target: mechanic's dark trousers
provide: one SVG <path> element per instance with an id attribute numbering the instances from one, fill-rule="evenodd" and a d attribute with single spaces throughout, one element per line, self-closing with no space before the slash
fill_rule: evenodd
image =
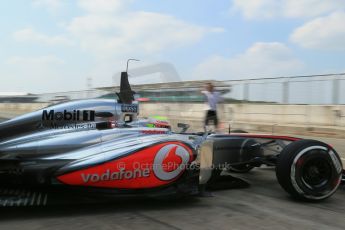
<path id="1" fill-rule="evenodd" d="M 208 130 L 206 130 L 206 126 L 207 126 L 212 122 L 215 127 L 218 128 L 218 121 L 217 112 L 213 110 L 207 110 L 206 113 L 204 122 L 205 132 Z"/>
<path id="2" fill-rule="evenodd" d="M 217 112 L 213 110 L 207 110 L 206 113 L 205 120 L 204 124 L 207 125 L 209 125 L 210 121 L 213 121 L 213 123 L 216 127 L 218 125 L 218 121 Z"/>

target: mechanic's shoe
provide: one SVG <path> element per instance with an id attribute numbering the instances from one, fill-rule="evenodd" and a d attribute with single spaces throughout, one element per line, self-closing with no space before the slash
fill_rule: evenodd
<path id="1" fill-rule="evenodd" d="M 212 197 L 214 196 L 213 193 L 206 190 L 206 184 L 201 184 L 203 185 L 199 185 L 199 191 L 198 196 L 203 197 Z"/>

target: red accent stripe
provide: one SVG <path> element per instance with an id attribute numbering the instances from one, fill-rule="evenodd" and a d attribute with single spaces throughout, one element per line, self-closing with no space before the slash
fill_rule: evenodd
<path id="1" fill-rule="evenodd" d="M 288 136 L 270 135 L 268 134 L 257 134 L 243 133 L 239 134 L 235 133 L 237 134 L 228 134 L 231 136 L 249 137 L 254 138 L 272 139 L 284 140 L 291 141 L 297 141 L 302 139 L 300 138 Z"/>

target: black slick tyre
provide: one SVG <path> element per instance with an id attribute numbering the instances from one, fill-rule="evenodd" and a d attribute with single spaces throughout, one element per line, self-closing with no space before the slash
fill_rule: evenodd
<path id="1" fill-rule="evenodd" d="M 342 175 L 342 163 L 340 157 L 332 147 L 319 141 L 311 140 L 299 140 L 290 144 L 283 149 L 279 156 L 276 168 L 276 175 L 279 183 L 283 188 L 287 192 L 294 198 L 301 200 L 312 201 L 316 201 L 323 200 L 331 196 L 337 189 L 341 181 Z"/>

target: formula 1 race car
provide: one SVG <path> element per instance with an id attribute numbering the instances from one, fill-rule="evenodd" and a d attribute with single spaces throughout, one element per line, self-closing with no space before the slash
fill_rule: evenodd
<path id="1" fill-rule="evenodd" d="M 135 102 L 126 71 L 121 74 L 120 92 L 118 94 L 118 101 L 99 99 L 72 101 L 55 105 L 11 119 L 0 124 L 0 205 L 7 206 L 43 205 L 55 203 L 61 198 L 74 197 L 70 200 L 82 197 L 89 200 L 122 196 L 136 196 L 161 197 L 192 195 L 200 194 L 200 190 L 212 188 L 212 183 L 217 183 L 217 178 L 224 176 L 224 171 L 246 172 L 263 164 L 276 167 L 276 174 L 278 181 L 285 191 L 295 198 L 305 200 L 322 200 L 329 197 L 337 190 L 342 178 L 342 163 L 336 151 L 330 145 L 317 141 L 285 136 L 263 135 L 243 133 L 221 134 L 197 133 L 186 133 L 187 125 L 179 124 L 183 132 L 173 132 L 168 128 L 159 128 L 148 125 L 142 120 L 138 119 L 139 105 Z"/>

